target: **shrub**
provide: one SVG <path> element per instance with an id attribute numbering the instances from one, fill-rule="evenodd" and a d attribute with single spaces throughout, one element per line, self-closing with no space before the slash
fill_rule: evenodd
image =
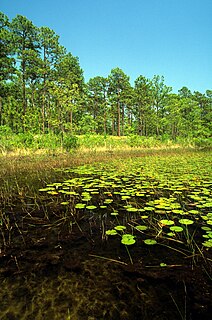
<path id="1" fill-rule="evenodd" d="M 9 127 L 5 125 L 1 126 L 0 127 L 0 135 L 11 135 L 12 133 L 12 129 Z"/>
<path id="2" fill-rule="evenodd" d="M 202 148 L 211 148 L 212 146 L 212 138 L 194 138 L 193 141 L 194 141 L 194 145 L 197 147 Z"/>
<path id="3" fill-rule="evenodd" d="M 17 142 L 16 142 L 18 147 L 24 147 L 28 148 L 32 147 L 33 143 L 33 135 L 30 133 L 20 133 L 15 137 L 17 138 Z"/>
<path id="4" fill-rule="evenodd" d="M 63 141 L 62 143 L 63 147 L 66 151 L 70 151 L 71 149 L 75 149 L 79 147 L 78 138 L 76 136 L 72 135 L 66 135 L 63 137 Z"/>

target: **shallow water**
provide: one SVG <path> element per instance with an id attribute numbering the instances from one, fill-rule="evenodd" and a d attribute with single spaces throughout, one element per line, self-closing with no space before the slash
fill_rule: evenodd
<path id="1" fill-rule="evenodd" d="M 98 164 L 54 173 L 50 176 L 33 183 L 32 194 L 19 183 L 18 190 L 14 188 L 13 196 L 1 201 L 2 222 L 1 231 L 0 276 L 1 280 L 0 293 L 1 300 L 0 311 L 1 319 L 161 319 L 209 319 L 212 311 L 211 290 L 212 249 L 204 245 L 210 238 L 211 188 L 212 184 L 211 167 L 211 155 L 197 154 L 193 159 L 189 156 L 143 158 L 131 159 L 122 164 L 118 161 L 110 164 Z M 107 236 L 107 230 L 116 230 L 117 226 L 127 227 L 122 232 L 133 235 L 136 243 L 126 246 L 121 243 L 122 231 L 118 231 L 116 236 Z M 172 225 L 182 227 L 183 232 L 169 232 Z M 157 245 L 145 245 L 145 239 L 155 239 Z M 183 218 L 193 222 L 190 224 L 180 223 Z M 139 230 L 138 226 L 146 226 L 148 229 Z M 26 182 L 27 176 L 19 179 Z M 85 205 L 80 208 L 79 204 Z"/>

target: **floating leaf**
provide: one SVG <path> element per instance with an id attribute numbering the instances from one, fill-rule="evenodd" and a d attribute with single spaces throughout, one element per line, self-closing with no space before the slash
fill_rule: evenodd
<path id="1" fill-rule="evenodd" d="M 110 214 L 113 216 L 117 216 L 119 214 L 117 213 L 119 212 L 115 211 Z"/>
<path id="2" fill-rule="evenodd" d="M 183 230 L 183 228 L 179 226 L 173 226 L 169 228 L 171 229 L 169 230 L 177 232 L 182 232 Z"/>
<path id="3" fill-rule="evenodd" d="M 93 210 L 97 208 L 95 205 L 89 205 L 85 207 L 87 208 L 85 209 L 92 210 Z"/>
<path id="4" fill-rule="evenodd" d="M 127 208 L 127 211 L 130 212 L 137 212 L 138 210 L 139 209 L 132 207 Z"/>
<path id="5" fill-rule="evenodd" d="M 174 221 L 166 219 L 161 220 L 159 222 L 163 225 L 167 225 L 165 226 L 172 225 L 174 224 Z"/>
<path id="6" fill-rule="evenodd" d="M 123 200 L 126 200 L 131 198 L 132 197 L 128 195 L 124 195 L 120 198 Z"/>
<path id="7" fill-rule="evenodd" d="M 206 247 L 211 248 L 212 246 L 212 242 L 208 240 L 208 241 L 203 242 L 202 245 Z"/>
<path id="8" fill-rule="evenodd" d="M 122 231 L 126 229 L 126 226 L 119 225 L 113 228 L 116 230 L 121 231 Z"/>
<path id="9" fill-rule="evenodd" d="M 186 225 L 190 225 L 194 223 L 194 221 L 189 219 L 181 219 L 180 218 L 179 223 Z"/>
<path id="10" fill-rule="evenodd" d="M 49 191 L 46 193 L 53 195 L 58 195 L 58 192 L 54 191 Z"/>
<path id="11" fill-rule="evenodd" d="M 113 229 L 109 230 L 107 230 L 106 233 L 106 235 L 117 235 L 117 231 Z"/>
<path id="12" fill-rule="evenodd" d="M 175 233 L 171 232 L 170 232 L 166 234 L 170 237 L 174 237 L 175 235 Z"/>
<path id="13" fill-rule="evenodd" d="M 153 239 L 148 239 L 144 240 L 144 243 L 148 245 L 153 245 L 157 244 L 157 241 Z"/>
<path id="14" fill-rule="evenodd" d="M 113 199 L 105 199 L 104 203 L 107 204 L 109 204 L 113 202 Z"/>
<path id="15" fill-rule="evenodd" d="M 139 225 L 134 228 L 140 231 L 144 231 L 148 229 L 148 227 L 144 225 Z"/>
<path id="16" fill-rule="evenodd" d="M 211 231 L 211 228 L 206 226 L 202 226 L 201 229 L 205 231 Z"/>
<path id="17" fill-rule="evenodd" d="M 122 237 L 121 243 L 125 245 L 131 245 L 135 243 L 136 242 L 134 238 L 135 238 L 133 235 L 129 234 L 124 234 Z"/>
<path id="18" fill-rule="evenodd" d="M 77 203 L 75 206 L 76 209 L 81 209 L 85 208 L 86 204 L 81 203 Z"/>
<path id="19" fill-rule="evenodd" d="M 160 263 L 160 267 L 166 267 L 168 265 L 165 263 Z"/>

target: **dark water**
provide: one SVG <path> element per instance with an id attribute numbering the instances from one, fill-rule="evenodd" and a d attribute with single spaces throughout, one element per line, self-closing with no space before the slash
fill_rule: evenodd
<path id="1" fill-rule="evenodd" d="M 183 236 L 168 240 L 166 234 L 169 230 L 168 226 L 161 227 L 157 222 L 164 218 L 164 212 L 160 208 L 160 212 L 128 211 L 129 205 L 142 209 L 151 206 L 145 203 L 163 198 L 169 198 L 174 192 L 177 200 L 184 209 L 189 210 L 193 208 L 191 198 L 189 203 L 185 202 L 189 194 L 201 187 L 205 189 L 210 187 L 209 180 L 201 186 L 199 181 L 183 191 L 183 186 L 178 184 L 177 189 L 163 182 L 163 189 L 155 177 L 149 177 L 140 191 L 145 191 L 143 196 L 133 194 L 133 185 L 139 185 L 137 178 L 138 172 L 130 177 L 114 177 L 114 170 L 108 184 L 101 186 L 99 193 L 93 195 L 86 205 L 95 205 L 98 209 L 90 210 L 85 208 L 81 210 L 74 210 L 76 204 L 82 202 L 82 193 L 87 189 L 96 189 L 95 184 L 91 187 L 89 183 L 102 177 L 96 172 L 94 176 L 84 175 L 87 184 L 69 187 L 69 191 L 77 190 L 78 196 L 69 195 L 69 206 L 61 205 L 61 202 L 67 200 L 67 195 L 61 194 L 54 195 L 38 192 L 38 188 L 45 188 L 46 184 L 79 177 L 79 173 L 68 173 L 54 172 L 42 180 L 39 175 L 18 177 L 17 184 L 11 176 L 10 189 L 1 196 L 0 271 L 0 319 L 82 319 L 95 320 L 106 319 L 110 320 L 123 319 L 129 320 L 142 319 L 166 320 L 173 319 L 210 319 L 212 314 L 211 283 L 212 256 L 210 248 L 202 248 L 202 233 L 198 219 L 189 228 L 189 238 L 185 226 Z M 127 230 L 136 236 L 135 244 L 127 247 L 120 242 L 121 236 L 106 236 L 106 230 L 111 229 L 120 224 L 127 226 Z M 148 224 L 148 232 L 137 232 L 133 226 Z M 156 237 L 158 243 L 153 246 L 145 245 L 144 239 Z M 104 201 L 112 197 L 113 201 L 104 208 L 100 208 Z M 200 211 L 206 215 L 210 212 L 210 207 L 206 207 Z M 147 214 L 152 217 L 147 221 L 142 216 Z M 122 198 L 131 192 L 129 200 Z M 188 243 L 195 234 L 195 242 Z M 110 215 L 118 210 L 119 216 Z M 176 215 L 173 221 L 178 222 Z M 118 186 L 114 187 L 114 180 Z"/>

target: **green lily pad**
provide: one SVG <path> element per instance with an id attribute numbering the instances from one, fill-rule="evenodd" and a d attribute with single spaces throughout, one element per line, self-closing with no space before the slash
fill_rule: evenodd
<path id="1" fill-rule="evenodd" d="M 81 209 L 85 208 L 86 204 L 81 203 L 77 203 L 75 206 L 76 209 Z"/>
<path id="2" fill-rule="evenodd" d="M 112 212 L 111 213 L 112 216 L 117 216 L 118 214 L 118 212 L 116 211 Z"/>
<path id="3" fill-rule="evenodd" d="M 109 230 L 107 230 L 106 233 L 106 235 L 117 235 L 117 231 L 113 229 Z"/>
<path id="4" fill-rule="evenodd" d="M 194 221 L 189 219 L 181 219 L 180 218 L 179 223 L 186 225 L 190 225 L 194 223 Z"/>
<path id="5" fill-rule="evenodd" d="M 121 231 L 122 231 L 126 229 L 126 226 L 119 225 L 113 228 L 116 230 Z"/>
<path id="6" fill-rule="evenodd" d="M 137 212 L 139 210 L 137 208 L 131 207 L 126 209 L 128 210 L 126 211 L 131 212 Z"/>
<path id="7" fill-rule="evenodd" d="M 165 263 L 160 263 L 160 267 L 166 267 L 168 265 Z"/>
<path id="8" fill-rule="evenodd" d="M 148 227 L 144 225 L 139 225 L 134 228 L 140 231 L 144 231 L 148 229 Z"/>
<path id="9" fill-rule="evenodd" d="M 183 230 L 183 228 L 179 226 L 174 226 L 170 227 L 170 230 L 176 232 L 182 232 Z"/>
<path id="10" fill-rule="evenodd" d="M 174 223 L 174 221 L 166 219 L 161 220 L 159 222 L 163 225 L 168 225 L 166 226 L 170 225 L 173 225 Z"/>
<path id="11" fill-rule="evenodd" d="M 54 191 L 47 191 L 48 194 L 53 195 L 58 195 L 58 192 Z"/>
<path id="12" fill-rule="evenodd" d="M 210 241 L 205 241 L 201 244 L 204 246 L 210 248 L 212 247 L 212 242 Z"/>
<path id="13" fill-rule="evenodd" d="M 153 245 L 157 244 L 157 241 L 153 239 L 148 239 L 144 240 L 144 243 L 148 245 Z"/>
<path id="14" fill-rule="evenodd" d="M 125 245 L 133 245 L 136 241 L 134 236 L 130 234 L 124 234 L 122 237 L 121 243 Z"/>
<path id="15" fill-rule="evenodd" d="M 205 231 L 211 231 L 211 228 L 206 226 L 202 226 L 201 229 Z"/>
<path id="16" fill-rule="evenodd" d="M 175 233 L 171 232 L 170 232 L 166 234 L 170 237 L 174 237 L 175 235 Z"/>
<path id="17" fill-rule="evenodd" d="M 95 205 L 89 205 L 85 207 L 87 208 L 85 209 L 92 210 L 93 210 L 97 208 Z"/>

